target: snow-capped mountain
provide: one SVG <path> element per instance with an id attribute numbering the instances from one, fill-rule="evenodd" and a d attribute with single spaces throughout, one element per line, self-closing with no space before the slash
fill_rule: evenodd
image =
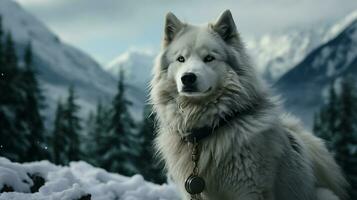
<path id="1" fill-rule="evenodd" d="M 353 20 L 357 19 L 357 9 L 336 23 L 325 23 L 323 22 L 317 26 L 309 27 L 300 30 L 295 28 L 290 30 L 271 33 L 268 33 L 259 38 L 247 38 L 246 44 L 259 73 L 262 74 L 263 78 L 269 82 L 273 83 L 279 79 L 284 74 L 305 58 L 310 52 L 322 44 L 333 38 L 349 25 Z"/>
<path id="2" fill-rule="evenodd" d="M 120 70 L 123 70 L 126 78 L 127 83 L 139 89 L 147 91 L 148 84 L 151 78 L 151 72 L 153 67 L 155 54 L 153 52 L 130 49 L 112 61 L 106 66 L 104 66 L 106 71 L 107 71 L 114 75 L 118 76 Z"/>
<path id="3" fill-rule="evenodd" d="M 112 61 L 106 66 L 103 66 L 105 70 L 115 76 L 118 77 L 120 70 L 123 70 L 125 77 L 125 82 L 132 95 L 136 98 L 130 101 L 134 101 L 133 112 L 131 113 L 142 113 L 145 105 L 148 101 L 149 83 L 151 77 L 155 54 L 153 52 L 149 51 L 130 49 Z M 142 116 L 140 115 L 136 115 L 136 119 L 140 120 Z"/>
<path id="4" fill-rule="evenodd" d="M 268 33 L 258 38 L 246 37 L 242 36 L 247 46 L 247 48 L 258 71 L 268 82 L 273 83 L 279 79 L 284 74 L 305 58 L 309 53 L 320 45 L 330 40 L 340 33 L 349 24 L 355 19 L 357 19 L 357 9 L 341 20 L 335 23 L 322 23 L 317 26 L 309 27 L 302 29 L 293 28 L 288 30 Z M 129 50 L 129 51 L 119 56 L 109 63 L 104 69 L 115 75 L 117 75 L 120 68 L 122 68 L 129 73 L 135 72 L 135 77 L 130 74 L 128 79 L 134 78 L 130 81 L 144 90 L 146 86 L 142 81 L 143 80 L 148 81 L 150 73 L 146 70 L 151 69 L 155 53 L 147 53 L 136 50 Z"/>
<path id="5" fill-rule="evenodd" d="M 285 101 L 285 105 L 288 110 L 302 118 L 307 126 L 311 127 L 313 120 L 313 115 L 317 110 L 326 100 L 328 88 L 333 80 L 339 79 L 343 75 L 350 74 L 356 77 L 357 73 L 357 18 L 347 26 L 347 28 L 334 38 L 311 52 L 305 59 L 279 79 L 275 85 L 279 92 L 282 94 Z"/>
<path id="6" fill-rule="evenodd" d="M 89 56 L 81 51 L 69 45 L 64 43 L 41 22 L 32 15 L 23 9 L 16 2 L 9 0 L 0 0 L 0 14 L 2 17 L 4 29 L 12 34 L 18 54 L 23 54 L 23 50 L 26 45 L 31 42 L 33 50 L 35 68 L 38 73 L 38 77 L 46 100 L 47 109 L 43 113 L 46 119 L 46 124 L 50 125 L 54 115 L 56 104 L 59 98 L 63 100 L 66 98 L 69 85 L 74 85 L 78 98 L 78 102 L 81 106 L 81 116 L 86 117 L 89 110 L 93 110 L 100 99 L 104 103 L 110 103 L 109 101 L 114 95 L 116 91 L 116 78 L 110 74 L 103 70 L 101 66 Z M 129 90 L 129 98 L 136 103 L 135 91 Z"/>

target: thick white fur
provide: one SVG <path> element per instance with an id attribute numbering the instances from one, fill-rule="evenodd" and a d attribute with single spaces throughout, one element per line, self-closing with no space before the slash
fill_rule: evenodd
<path id="1" fill-rule="evenodd" d="M 253 112 L 235 117 L 229 124 L 216 130 L 211 136 L 200 143 L 199 173 L 206 181 L 206 188 L 199 198 L 205 200 L 324 200 L 344 199 L 346 182 L 332 157 L 325 147 L 322 141 L 304 130 L 296 119 L 290 116 L 282 114 L 279 104 L 269 93 L 257 77 L 251 65 L 238 35 L 232 35 L 232 39 L 225 41 L 219 38 L 219 34 L 215 34 L 216 27 L 222 23 L 233 26 L 226 11 L 223 17 L 228 19 L 219 19 L 216 24 L 198 27 L 182 23 L 169 14 L 167 24 L 174 32 L 167 32 L 165 38 L 163 49 L 156 62 L 151 88 L 151 98 L 158 121 L 158 131 L 156 141 L 156 146 L 159 154 L 165 162 L 169 177 L 173 179 L 181 190 L 184 199 L 190 199 L 184 188 L 184 181 L 192 171 L 192 165 L 189 145 L 181 139 L 186 135 L 186 130 L 207 125 L 215 126 L 221 117 L 231 114 L 236 110 L 251 108 Z M 175 60 L 178 52 L 186 51 L 187 57 L 194 55 L 198 58 L 203 47 L 208 51 L 204 44 L 214 45 L 215 51 L 219 50 L 217 62 L 204 66 L 218 75 L 217 81 L 212 84 L 215 88 L 211 93 L 198 98 L 181 95 L 177 84 L 177 75 L 184 66 L 179 66 Z"/>

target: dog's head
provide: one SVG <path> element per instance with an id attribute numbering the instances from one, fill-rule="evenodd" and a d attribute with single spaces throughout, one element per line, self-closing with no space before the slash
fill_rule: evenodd
<path id="1" fill-rule="evenodd" d="M 195 105 L 206 105 L 210 102 L 218 102 L 220 97 L 226 95 L 224 104 L 230 104 L 234 103 L 242 107 L 247 106 L 253 98 L 257 97 L 259 87 L 254 71 L 251 66 L 240 38 L 230 10 L 225 10 L 214 23 L 210 23 L 202 26 L 196 26 L 181 22 L 174 14 L 168 13 L 165 18 L 164 35 L 162 50 L 157 59 L 152 84 L 151 96 L 155 104 L 160 103 L 166 103 L 173 100 L 180 105 L 184 101 L 186 105 L 191 103 Z"/>
<path id="2" fill-rule="evenodd" d="M 229 52 L 227 43 L 238 37 L 235 24 L 231 14 L 227 9 L 219 18 L 216 23 L 201 27 L 184 24 L 172 13 L 168 13 L 166 16 L 164 36 L 164 42 L 163 46 L 165 53 L 161 58 L 162 62 L 161 64 L 162 70 L 166 70 L 168 77 L 174 81 L 178 95 L 190 98 L 196 98 L 205 97 L 215 92 L 222 84 L 226 72 L 229 65 L 227 62 Z"/>

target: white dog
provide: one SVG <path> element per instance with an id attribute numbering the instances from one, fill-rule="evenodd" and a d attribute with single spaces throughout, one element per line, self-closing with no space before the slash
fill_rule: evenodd
<path id="1" fill-rule="evenodd" d="M 162 51 L 156 61 L 151 91 L 151 98 L 158 121 L 158 134 L 156 140 L 156 146 L 160 155 L 164 159 L 168 173 L 180 188 L 185 199 L 224 200 L 329 200 L 346 199 L 345 187 L 347 184 L 338 167 L 321 140 L 302 129 L 297 120 L 282 113 L 276 100 L 259 80 L 249 60 L 229 9 L 214 23 L 203 26 L 195 26 L 181 22 L 171 13 L 167 13 Z M 192 174 L 205 180 L 205 186 L 202 192 L 203 184 L 200 178 L 185 180 Z M 195 194 L 190 195 L 188 191 Z"/>

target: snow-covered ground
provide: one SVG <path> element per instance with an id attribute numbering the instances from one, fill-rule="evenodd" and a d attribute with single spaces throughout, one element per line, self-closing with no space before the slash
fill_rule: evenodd
<path id="1" fill-rule="evenodd" d="M 0 192 L 0 200 L 90 200 L 159 200 L 175 200 L 180 198 L 173 184 L 168 184 L 158 185 L 145 181 L 141 175 L 135 175 L 131 177 L 127 177 L 117 174 L 107 172 L 101 168 L 96 168 L 85 162 L 81 161 L 75 162 L 71 162 L 69 166 L 57 166 L 47 161 L 34 162 L 21 164 L 12 162 L 3 157 L 0 157 Z M 3 192 L 5 190 L 14 192 Z"/>

